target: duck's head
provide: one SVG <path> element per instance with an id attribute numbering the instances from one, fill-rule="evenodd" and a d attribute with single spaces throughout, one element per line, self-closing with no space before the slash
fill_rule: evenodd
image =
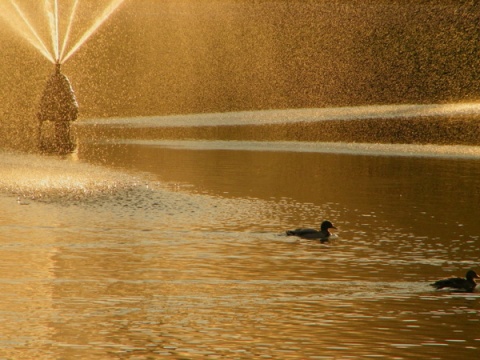
<path id="1" fill-rule="evenodd" d="M 328 231 L 330 229 L 338 229 L 329 221 L 323 221 L 321 224 L 320 230 L 323 231 Z"/>
<path id="2" fill-rule="evenodd" d="M 473 280 L 475 278 L 480 278 L 476 272 L 472 270 L 469 270 L 466 274 L 466 278 L 469 280 Z"/>

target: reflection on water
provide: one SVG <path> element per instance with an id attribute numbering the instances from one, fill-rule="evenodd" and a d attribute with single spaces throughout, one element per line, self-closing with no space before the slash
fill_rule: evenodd
<path id="1" fill-rule="evenodd" d="M 462 273 L 469 268 L 480 268 L 478 261 L 479 234 L 480 168 L 479 157 L 437 156 L 432 148 L 427 156 L 385 156 L 308 150 L 309 145 L 279 149 L 282 143 L 265 143 L 261 148 L 254 143 L 112 141 L 105 144 L 83 140 L 76 159 L 38 158 L 28 155 L 0 154 L 2 169 L 0 208 L 1 283 L 0 308 L 2 327 L 0 358 L 180 359 L 227 358 L 319 359 L 376 357 L 391 358 L 476 358 L 480 347 L 478 328 L 480 320 L 479 293 L 464 294 L 433 290 L 427 285 L 435 278 Z M 327 244 L 288 238 L 281 232 L 295 226 L 316 226 L 327 217 L 339 227 L 337 238 Z"/>

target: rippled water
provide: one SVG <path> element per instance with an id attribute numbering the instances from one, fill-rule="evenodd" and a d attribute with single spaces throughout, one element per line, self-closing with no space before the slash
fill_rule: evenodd
<path id="1" fill-rule="evenodd" d="M 114 141 L 99 143 L 83 139 L 77 155 L 67 158 L 1 153 L 0 240 L 1 293 L 0 298 L 0 358 L 9 359 L 119 359 L 253 359 L 421 358 L 477 358 L 480 352 L 480 295 L 435 291 L 427 284 L 440 277 L 464 274 L 468 268 L 480 270 L 479 249 L 480 158 L 475 147 L 450 149 L 445 156 L 446 147 L 370 147 L 368 152 L 351 145 L 302 144 L 202 141 Z M 327 245 L 283 236 L 283 230 L 299 226 L 317 227 L 321 220 L 329 218 L 339 227 L 335 238 Z"/>

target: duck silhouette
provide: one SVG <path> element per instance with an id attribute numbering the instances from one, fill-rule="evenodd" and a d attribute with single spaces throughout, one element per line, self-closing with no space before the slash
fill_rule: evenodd
<path id="1" fill-rule="evenodd" d="M 286 231 L 286 236 L 297 236 L 304 239 L 315 240 L 328 241 L 329 237 L 331 236 L 330 229 L 337 229 L 330 221 L 326 220 L 321 223 L 320 230 L 309 228 L 298 228 L 294 230 L 290 230 Z"/>
<path id="2" fill-rule="evenodd" d="M 473 292 L 476 286 L 475 278 L 480 278 L 474 270 L 469 270 L 466 274 L 466 278 L 455 277 L 444 279 L 438 280 L 430 285 L 437 289 L 448 288 L 469 292 Z"/>

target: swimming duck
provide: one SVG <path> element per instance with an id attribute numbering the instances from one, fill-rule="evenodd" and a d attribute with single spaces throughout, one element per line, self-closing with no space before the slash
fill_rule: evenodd
<path id="1" fill-rule="evenodd" d="M 329 229 L 337 229 L 330 221 L 323 221 L 320 227 L 320 231 L 315 229 L 307 228 L 299 228 L 294 230 L 290 230 L 286 231 L 286 236 L 297 236 L 304 239 L 310 239 L 312 240 L 317 239 L 323 241 L 328 241 L 328 239 L 331 235 Z"/>
<path id="2" fill-rule="evenodd" d="M 447 288 L 451 288 L 461 290 L 468 292 L 473 292 L 476 286 L 475 278 L 480 278 L 474 270 L 469 270 L 466 274 L 466 278 L 450 278 L 439 280 L 430 285 L 438 289 Z"/>

